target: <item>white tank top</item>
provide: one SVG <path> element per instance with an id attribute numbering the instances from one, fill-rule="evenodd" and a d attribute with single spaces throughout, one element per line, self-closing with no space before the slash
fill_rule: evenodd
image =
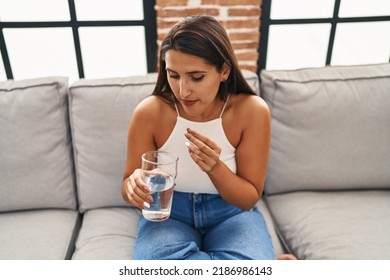
<path id="1" fill-rule="evenodd" d="M 215 142 L 221 149 L 220 159 L 232 172 L 236 173 L 235 149 L 228 140 L 223 129 L 222 122 L 222 116 L 229 98 L 228 98 L 223 108 L 219 118 L 205 122 L 196 122 L 185 119 L 180 116 L 176 103 L 177 119 L 175 126 L 168 139 L 159 150 L 169 151 L 179 156 L 178 168 L 175 191 L 183 192 L 217 194 L 217 190 L 206 173 L 202 171 L 196 163 L 192 159 L 189 154 L 188 149 L 185 143 L 187 139 L 184 135 L 188 127 L 200 133 Z"/>

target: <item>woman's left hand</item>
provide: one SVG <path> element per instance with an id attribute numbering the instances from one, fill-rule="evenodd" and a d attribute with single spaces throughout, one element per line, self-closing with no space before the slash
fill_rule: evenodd
<path id="1" fill-rule="evenodd" d="M 185 143 L 189 150 L 190 155 L 193 160 L 199 166 L 201 170 L 207 173 L 212 171 L 219 162 L 219 157 L 221 153 L 221 148 L 214 142 L 208 138 L 197 132 L 187 127 L 187 133 L 185 133 L 185 137 L 190 141 Z"/>

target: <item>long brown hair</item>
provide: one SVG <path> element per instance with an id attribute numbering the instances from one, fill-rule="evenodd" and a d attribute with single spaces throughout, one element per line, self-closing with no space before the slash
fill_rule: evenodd
<path id="1" fill-rule="evenodd" d="M 154 90 L 152 94 L 160 96 L 172 103 L 172 91 L 168 82 L 166 68 L 165 57 L 167 50 L 175 50 L 202 58 L 208 63 L 215 66 L 218 71 L 222 71 L 222 67 L 225 62 L 230 67 L 230 74 L 228 78 L 225 82 L 221 82 L 218 93 L 219 98 L 225 101 L 229 94 L 246 94 L 255 95 L 255 93 L 248 84 L 239 68 L 237 60 L 227 34 L 225 30 L 219 22 L 210 16 L 199 15 L 187 17 L 175 24 L 163 40 L 160 47 L 158 71 L 158 79 Z"/>

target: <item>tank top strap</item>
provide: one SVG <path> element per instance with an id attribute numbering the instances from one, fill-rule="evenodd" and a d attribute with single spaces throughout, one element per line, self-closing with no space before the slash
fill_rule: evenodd
<path id="1" fill-rule="evenodd" d="M 220 114 L 219 118 L 222 118 L 222 116 L 224 112 L 230 97 L 230 94 L 229 94 L 225 103 Z"/>

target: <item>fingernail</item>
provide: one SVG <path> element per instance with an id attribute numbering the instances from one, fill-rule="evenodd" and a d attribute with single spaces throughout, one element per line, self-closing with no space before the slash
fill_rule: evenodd
<path id="1" fill-rule="evenodd" d="M 145 208 L 150 208 L 150 204 L 146 202 L 143 203 L 143 204 Z"/>
<path id="2" fill-rule="evenodd" d="M 187 141 L 186 140 L 185 145 L 188 147 L 190 147 L 190 143 Z"/>
<path id="3" fill-rule="evenodd" d="M 190 128 L 187 128 L 187 132 L 191 131 L 190 130 Z"/>

